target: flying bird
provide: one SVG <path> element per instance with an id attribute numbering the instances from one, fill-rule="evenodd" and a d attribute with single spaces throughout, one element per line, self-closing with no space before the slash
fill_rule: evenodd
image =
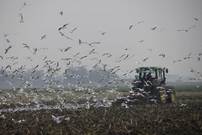
<path id="1" fill-rule="evenodd" d="M 92 42 L 87 44 L 90 46 L 92 46 L 96 44 L 101 44 L 101 42 Z"/>
<path id="2" fill-rule="evenodd" d="M 157 26 L 153 27 L 151 29 L 152 31 L 157 29 Z"/>
<path id="3" fill-rule="evenodd" d="M 73 39 L 69 37 L 60 31 L 59 32 L 61 36 L 67 38 L 65 39 L 73 40 Z"/>
<path id="4" fill-rule="evenodd" d="M 58 13 L 62 16 L 63 15 L 63 11 L 61 11 Z"/>
<path id="5" fill-rule="evenodd" d="M 105 35 L 106 33 L 107 32 L 102 32 L 101 35 Z"/>
<path id="6" fill-rule="evenodd" d="M 19 14 L 20 18 L 20 23 L 24 23 L 24 18 L 22 13 Z"/>
<path id="7" fill-rule="evenodd" d="M 95 49 L 93 49 L 89 52 L 89 56 L 91 54 L 95 54 Z"/>
<path id="8" fill-rule="evenodd" d="M 81 57 L 80 60 L 86 58 L 87 56 L 88 55 Z"/>
<path id="9" fill-rule="evenodd" d="M 176 31 L 181 32 L 188 32 L 190 30 L 186 29 L 179 29 Z"/>
<path id="10" fill-rule="evenodd" d="M 58 28 L 58 32 L 59 31 L 67 28 L 65 27 L 70 24 L 68 23 L 67 23 L 62 26 Z"/>
<path id="11" fill-rule="evenodd" d="M 68 47 L 64 49 L 64 53 L 65 52 L 71 49 L 73 47 Z"/>
<path id="12" fill-rule="evenodd" d="M 78 27 L 73 28 L 69 33 L 71 33 L 71 34 L 78 29 L 77 28 Z"/>
<path id="13" fill-rule="evenodd" d="M 42 40 L 46 38 L 46 34 L 42 35 L 40 39 Z"/>
<path id="14" fill-rule="evenodd" d="M 38 49 L 36 48 L 33 49 L 33 54 L 35 55 Z"/>
<path id="15" fill-rule="evenodd" d="M 166 55 L 162 53 L 160 54 L 158 55 L 164 58 L 165 58 Z"/>
<path id="16" fill-rule="evenodd" d="M 13 46 L 9 46 L 9 47 L 5 49 L 5 55 L 12 47 Z"/>
<path id="17" fill-rule="evenodd" d="M 140 40 L 137 42 L 142 43 L 144 42 L 144 40 Z"/>
<path id="18" fill-rule="evenodd" d="M 23 43 L 24 47 L 22 48 L 25 48 L 30 49 L 30 45 L 29 47 L 26 43 Z"/>
<path id="19" fill-rule="evenodd" d="M 133 26 L 134 25 L 130 25 L 129 28 L 129 30 L 131 30 Z"/>
<path id="20" fill-rule="evenodd" d="M 143 62 L 147 61 L 149 58 L 147 57 L 143 59 Z"/>
<path id="21" fill-rule="evenodd" d="M 195 21 L 199 21 L 199 19 L 195 17 L 193 18 Z"/>

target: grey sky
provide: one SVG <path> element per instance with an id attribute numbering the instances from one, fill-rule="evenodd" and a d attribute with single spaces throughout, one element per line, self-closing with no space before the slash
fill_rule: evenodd
<path id="1" fill-rule="evenodd" d="M 188 74 L 192 68 L 197 71 L 202 72 L 202 61 L 197 61 L 198 53 L 202 52 L 202 0 L 114 0 L 30 0 L 0 0 L 0 55 L 4 56 L 4 49 L 10 45 L 14 46 L 6 56 L 20 56 L 19 64 L 24 64 L 33 66 L 40 62 L 42 57 L 46 56 L 61 62 L 60 58 L 69 57 L 80 51 L 80 57 L 84 56 L 95 47 L 97 53 L 92 55 L 88 58 L 83 60 L 83 65 L 90 67 L 96 62 L 95 58 L 102 59 L 103 64 L 109 64 L 109 67 L 120 65 L 122 73 L 139 66 L 148 65 L 167 66 L 172 74 Z M 48 50 L 42 51 L 34 55 L 29 51 L 22 48 L 22 43 L 26 43 L 33 48 L 48 48 Z M 74 40 L 72 41 L 60 36 L 57 29 L 68 22 L 69 24 L 64 32 Z M 87 45 L 78 45 L 78 39 L 89 42 L 96 41 L 102 42 L 93 48 Z M 192 59 L 173 64 L 173 60 L 182 59 L 190 53 Z M 120 56 L 125 53 L 129 54 L 129 58 L 121 62 L 117 62 Z M 67 47 L 70 46 L 73 48 L 67 53 L 60 53 L 58 49 Z M 104 52 L 111 52 L 113 56 L 112 58 L 101 57 Z M 33 62 L 29 62 L 24 58 L 29 56 L 33 58 Z M 72 34 L 68 32 L 75 27 L 79 28 Z M 23 14 L 24 23 L 20 23 L 20 14 Z M 7 65 L 10 61 L 0 60 L 3 65 Z M 161 53 L 165 53 L 166 57 L 164 58 L 157 56 Z M 46 34 L 45 40 L 40 40 L 41 36 Z M 141 62 L 145 57 L 149 57 L 148 61 Z M 10 43 L 5 42 L 7 38 L 10 40 Z M 188 29 L 188 32 L 180 31 L 185 29 Z M 5 38 L 3 34 L 8 34 L 8 37 Z M 63 11 L 63 16 L 60 15 L 60 11 Z M 22 6 L 25 1 L 27 6 Z M 107 32 L 103 36 L 101 32 Z M 157 26 L 155 30 L 150 29 Z M 134 26 L 129 30 L 130 25 Z M 193 20 L 197 18 L 200 20 Z M 123 49 L 128 48 L 128 50 Z"/>

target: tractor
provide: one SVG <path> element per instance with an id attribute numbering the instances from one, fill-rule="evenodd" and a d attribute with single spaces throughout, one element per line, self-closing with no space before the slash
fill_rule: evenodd
<path id="1" fill-rule="evenodd" d="M 173 87 L 171 86 L 167 86 L 166 83 L 166 73 L 168 73 L 168 69 L 167 68 L 153 67 L 140 67 L 136 69 L 137 76 L 136 74 L 135 78 L 136 79 L 132 81 L 132 86 L 128 96 L 119 98 L 114 102 L 117 103 L 123 103 L 129 105 L 127 104 L 142 103 L 174 103 L 175 101 L 175 92 Z"/>

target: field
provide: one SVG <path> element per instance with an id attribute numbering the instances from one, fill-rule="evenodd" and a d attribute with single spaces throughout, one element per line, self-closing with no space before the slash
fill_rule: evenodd
<path id="1" fill-rule="evenodd" d="M 24 90 L 8 91 L 6 92 L 2 90 L 0 96 L 1 103 L 0 108 L 0 134 L 5 135 L 9 135 L 13 134 L 18 135 L 26 134 L 57 135 L 67 134 L 72 135 L 143 135 L 200 135 L 202 132 L 202 90 L 177 90 L 177 102 L 174 104 L 157 104 L 133 105 L 128 107 L 111 105 L 112 100 L 116 97 L 124 95 L 127 95 L 127 91 L 123 90 L 90 90 L 69 91 L 71 90 L 62 91 L 51 89 L 47 91 L 39 90 Z M 101 104 L 92 104 L 95 100 L 100 103 Z"/>

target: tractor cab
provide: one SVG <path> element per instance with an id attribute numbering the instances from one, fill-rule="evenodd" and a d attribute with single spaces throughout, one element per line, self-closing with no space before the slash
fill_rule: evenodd
<path id="1" fill-rule="evenodd" d="M 136 80 L 138 80 L 142 82 L 143 83 L 148 82 L 148 81 L 153 84 L 159 86 L 164 85 L 166 81 L 166 79 L 165 74 L 168 73 L 168 69 L 167 68 L 151 67 L 141 67 L 136 69 L 136 73 L 139 75 L 136 76 Z"/>

